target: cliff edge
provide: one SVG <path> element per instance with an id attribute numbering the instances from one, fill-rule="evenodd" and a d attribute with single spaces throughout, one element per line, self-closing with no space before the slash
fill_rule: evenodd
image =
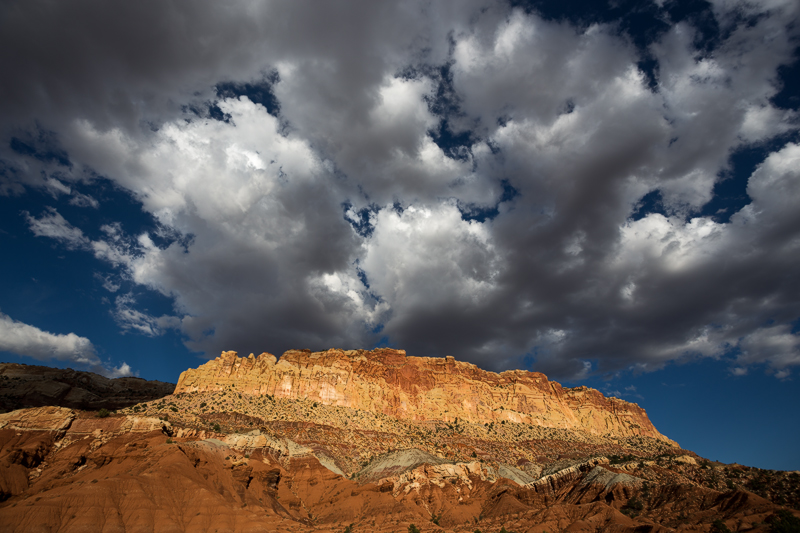
<path id="1" fill-rule="evenodd" d="M 253 395 L 292 399 L 306 398 L 320 403 L 381 413 L 400 419 L 453 421 L 459 419 L 475 423 L 500 423 L 507 421 L 553 428 L 569 429 L 616 438 L 639 436 L 652 437 L 679 446 L 657 431 L 644 410 L 636 404 L 605 395 L 588 387 L 565 388 L 540 373 L 518 370 L 496 373 L 483 370 L 470 363 L 458 361 L 453 357 L 435 358 L 407 356 L 404 350 L 380 348 L 371 351 L 330 349 L 326 351 L 292 350 L 285 352 L 280 360 L 268 353 L 240 359 L 235 352 L 229 351 L 195 369 L 187 369 L 179 379 L 174 393 L 232 391 Z"/>

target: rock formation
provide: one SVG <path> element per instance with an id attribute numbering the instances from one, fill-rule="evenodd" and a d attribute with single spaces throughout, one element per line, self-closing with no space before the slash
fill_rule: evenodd
<path id="1" fill-rule="evenodd" d="M 0 413 L 27 407 L 35 407 L 53 405 L 77 409 L 95 410 L 103 408 L 111 410 L 126 407 L 140 402 L 153 400 L 170 394 L 174 389 L 174 384 L 157 381 L 149 381 L 135 377 L 127 377 L 110 379 L 95 373 L 30 365 L 11 363 L 0 363 Z"/>
<path id="2" fill-rule="evenodd" d="M 539 374 L 523 372 L 489 373 L 451 359 L 410 358 L 395 350 L 367 351 L 287 352 L 279 363 L 269 354 L 242 359 L 231 353 L 182 375 L 175 394 L 137 403 L 112 414 L 49 406 L 0 413 L 0 531 L 58 531 L 63 533 L 124 531 L 354 533 L 392 533 L 414 530 L 439 533 L 581 531 L 604 533 L 741 531 L 769 533 L 771 520 L 796 521 L 800 528 L 800 473 L 768 471 L 707 461 L 658 434 L 640 408 L 584 388 L 566 389 Z M 131 391 L 118 390 L 118 397 L 132 397 Z"/>
<path id="3" fill-rule="evenodd" d="M 454 461 L 410 448 L 376 456 L 353 475 L 344 475 L 330 459 L 332 447 L 342 442 L 324 439 L 313 424 L 295 424 L 291 433 L 282 422 L 265 423 L 262 429 L 227 434 L 178 426 L 154 417 L 123 414 L 102 418 L 64 408 L 46 407 L 0 414 L 0 523 L 4 532 L 57 531 L 68 533 L 87 531 L 253 531 L 353 533 L 407 531 L 412 523 L 424 532 L 515 531 L 519 533 L 550 531 L 634 532 L 713 531 L 713 522 L 720 519 L 731 530 L 767 533 L 769 521 L 786 511 L 767 499 L 745 490 L 747 480 L 763 474 L 754 469 L 721 465 L 699 465 L 683 460 L 687 452 L 675 449 L 672 455 L 624 460 L 599 456 L 545 465 L 537 470 L 484 460 Z M 767 473 L 777 487 L 799 486 L 796 473 Z M 362 431 L 360 439 L 382 439 Z M 727 490 L 722 479 L 736 483 Z"/>
<path id="4" fill-rule="evenodd" d="M 407 356 L 404 350 L 378 349 L 372 351 L 332 349 L 313 353 L 308 350 L 289 350 L 279 359 L 269 353 L 241 358 L 230 351 L 196 369 L 189 369 L 181 374 L 174 393 L 235 391 L 258 396 L 268 395 L 288 399 L 305 398 L 325 404 L 376 412 L 400 419 L 452 421 L 458 419 L 474 423 L 509 422 L 531 424 L 545 427 L 580 430 L 592 434 L 614 437 L 647 436 L 675 444 L 657 431 L 642 408 L 633 403 L 603 396 L 599 391 L 585 387 L 565 388 L 540 373 L 514 370 L 497 373 L 485 371 L 472 364 L 458 361 L 452 357 L 434 358 Z"/>

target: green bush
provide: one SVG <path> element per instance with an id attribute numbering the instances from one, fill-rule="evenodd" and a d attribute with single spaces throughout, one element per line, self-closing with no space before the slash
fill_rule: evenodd
<path id="1" fill-rule="evenodd" d="M 97 412 L 95 416 L 99 418 L 104 418 L 109 416 L 111 414 L 110 413 L 107 409 L 103 408 Z"/>
<path id="2" fill-rule="evenodd" d="M 216 432 L 221 432 L 220 424 L 216 423 L 213 425 L 213 430 Z"/>
<path id="3" fill-rule="evenodd" d="M 639 499 L 634 496 L 629 500 L 625 506 L 626 507 L 635 511 L 640 511 L 644 509 L 644 505 Z"/>
<path id="4" fill-rule="evenodd" d="M 719 519 L 713 521 L 711 529 L 711 533 L 731 533 L 730 529 Z"/>
<path id="5" fill-rule="evenodd" d="M 620 509 L 621 512 L 631 517 L 636 517 L 644 509 L 644 505 L 639 499 L 634 496 Z"/>
<path id="6" fill-rule="evenodd" d="M 421 533 L 421 530 L 414 524 L 410 524 L 408 527 L 408 533 Z"/>
<path id="7" fill-rule="evenodd" d="M 800 519 L 787 510 L 780 510 L 767 518 L 766 522 L 770 525 L 769 531 L 772 533 L 800 533 Z"/>

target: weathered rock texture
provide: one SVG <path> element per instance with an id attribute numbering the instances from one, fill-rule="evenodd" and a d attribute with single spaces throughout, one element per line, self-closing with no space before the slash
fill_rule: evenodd
<path id="1" fill-rule="evenodd" d="M 514 370 L 497 373 L 485 371 L 472 364 L 458 361 L 452 357 L 432 358 L 407 356 L 404 350 L 378 349 L 372 351 L 331 349 L 323 352 L 289 350 L 279 360 L 269 353 L 241 358 L 230 351 L 196 369 L 189 369 L 180 375 L 175 393 L 231 390 L 257 396 L 270 395 L 278 398 L 297 399 L 304 398 L 325 404 L 364 410 L 408 420 L 463 420 L 475 423 L 512 422 L 537 425 L 543 427 L 579 430 L 590 434 L 616 437 L 647 436 L 677 445 L 656 430 L 644 410 L 634 403 L 602 395 L 599 391 L 585 387 L 565 388 L 540 373 Z"/>
<path id="2" fill-rule="evenodd" d="M 119 415 L 103 418 L 59 407 L 45 407 L 0 414 L 0 530 L 5 532 L 56 531 L 65 533 L 122 531 L 340 533 L 383 533 L 407 531 L 412 523 L 424 532 L 470 533 L 507 530 L 528 533 L 551 531 L 619 533 L 714 532 L 714 520 L 721 520 L 730 530 L 765 533 L 778 505 L 744 489 L 741 484 L 758 470 L 741 467 L 689 464 L 676 455 L 626 461 L 597 456 L 567 463 L 545 465 L 529 476 L 529 465 L 479 461 L 455 461 L 410 447 L 374 457 L 358 472 L 347 477 L 329 460 L 342 439 L 326 439 L 315 424 L 297 424 L 290 438 L 284 423 L 270 422 L 256 430 L 224 434 L 199 431 L 147 416 Z M 793 474 L 769 473 L 779 486 L 798 485 Z M 356 442 L 384 438 L 362 430 Z M 735 480 L 735 489 L 726 489 L 721 479 Z"/>
<path id="3" fill-rule="evenodd" d="M 39 366 L 10 363 L 0 363 L 0 412 L 4 412 L 27 407 L 58 406 L 84 410 L 117 409 L 163 397 L 171 393 L 174 388 L 174 384 L 157 381 L 150 381 L 134 377 L 110 379 L 95 373 Z"/>

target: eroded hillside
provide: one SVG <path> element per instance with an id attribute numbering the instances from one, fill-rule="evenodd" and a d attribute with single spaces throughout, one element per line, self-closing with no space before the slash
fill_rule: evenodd
<path id="1" fill-rule="evenodd" d="M 563 531 L 723 531 L 771 531 L 777 520 L 795 520 L 800 502 L 800 474 L 709 462 L 661 435 L 621 434 L 613 423 L 605 434 L 583 426 L 557 427 L 536 424 L 531 390 L 515 384 L 507 394 L 475 410 L 483 416 L 462 417 L 450 403 L 440 406 L 442 416 L 420 417 L 435 386 L 423 387 L 412 416 L 396 416 L 382 408 L 392 391 L 369 403 L 352 394 L 352 375 L 339 392 L 324 399 L 310 387 L 307 397 L 296 397 L 297 379 L 290 388 L 254 390 L 252 380 L 237 381 L 237 367 L 255 359 L 234 358 L 226 382 L 188 392 L 185 372 L 174 395 L 139 403 L 111 414 L 54 407 L 26 409 L 0 415 L 0 522 L 11 531 L 187 531 L 407 532 L 412 524 L 422 532 L 496 533 L 502 530 L 532 533 Z M 455 363 L 422 361 L 421 365 L 447 373 L 464 371 Z M 558 398 L 569 398 L 572 390 L 547 384 Z M 341 354 L 332 354 L 329 364 L 342 368 Z M 453 377 L 437 377 L 432 384 L 453 382 Z M 576 421 L 589 402 L 577 403 Z M 539 396 L 542 402 L 557 406 L 557 401 Z M 592 410 L 603 402 L 591 400 Z"/>

